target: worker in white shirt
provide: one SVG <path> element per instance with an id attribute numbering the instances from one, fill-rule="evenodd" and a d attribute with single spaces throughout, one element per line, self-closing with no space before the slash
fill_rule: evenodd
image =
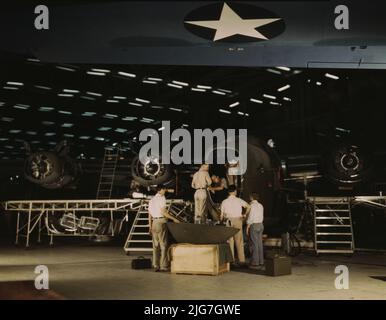
<path id="1" fill-rule="evenodd" d="M 175 218 L 169 214 L 166 208 L 166 201 L 165 194 L 167 189 L 163 187 L 159 187 L 157 194 L 149 201 L 148 212 L 149 210 L 149 230 L 152 236 L 153 248 L 153 265 L 156 271 L 168 271 L 169 265 L 169 260 L 167 252 L 168 246 L 167 228 L 166 224 L 168 218 L 179 224 L 179 221 Z"/>
<path id="2" fill-rule="evenodd" d="M 237 191 L 235 186 L 231 185 L 228 189 L 229 197 L 223 201 L 221 205 L 221 215 L 220 219 L 224 220 L 225 218 L 227 226 L 231 226 L 240 230 L 229 240 L 229 244 L 232 252 L 233 258 L 235 258 L 234 250 L 234 246 L 236 246 L 237 253 L 238 257 L 238 263 L 241 265 L 245 264 L 244 245 L 242 227 L 243 229 L 243 208 L 247 209 L 247 212 L 250 208 L 249 204 L 240 198 L 237 197 Z"/>
<path id="3" fill-rule="evenodd" d="M 264 209 L 262 204 L 258 202 L 259 198 L 258 194 L 252 193 L 250 197 L 251 202 L 250 203 L 251 208 L 247 220 L 247 228 L 246 232 L 249 237 L 250 246 L 251 250 L 251 258 L 249 266 L 252 268 L 261 268 L 264 264 L 263 243 L 262 239 L 264 227 L 263 225 L 264 215 Z"/>
<path id="4" fill-rule="evenodd" d="M 192 184 L 191 183 L 192 188 L 196 189 L 194 196 L 195 204 L 195 223 L 205 223 L 206 219 L 207 209 L 207 201 L 208 203 L 207 194 L 207 188 L 211 185 L 212 181 L 209 175 L 209 164 L 202 164 L 199 170 L 193 175 Z"/>

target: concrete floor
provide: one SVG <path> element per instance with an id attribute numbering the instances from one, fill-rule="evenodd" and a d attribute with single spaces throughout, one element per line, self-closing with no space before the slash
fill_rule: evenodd
<path id="1" fill-rule="evenodd" d="M 351 258 L 339 256 L 327 256 L 315 257 L 311 255 L 301 255 L 293 260 L 292 276 L 270 277 L 247 270 L 235 270 L 220 276 L 174 275 L 167 273 L 156 273 L 149 270 L 131 270 L 130 263 L 132 258 L 125 255 L 121 247 L 91 247 L 61 246 L 52 248 L 36 248 L 28 250 L 6 247 L 0 249 L 0 282 L 10 281 L 33 280 L 35 276 L 34 271 L 35 266 L 43 264 L 48 266 L 50 275 L 50 288 L 69 299 L 233 299 L 386 299 L 386 254 L 357 253 Z M 348 265 L 350 274 L 350 288 L 346 290 L 335 290 L 334 282 L 337 275 L 334 272 L 335 266 L 340 264 Z M 383 277 L 383 281 L 371 277 Z"/>

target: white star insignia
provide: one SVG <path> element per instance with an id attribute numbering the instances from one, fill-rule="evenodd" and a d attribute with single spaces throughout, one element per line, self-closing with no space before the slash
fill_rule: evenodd
<path id="1" fill-rule="evenodd" d="M 242 35 L 250 37 L 259 39 L 268 40 L 265 36 L 255 29 L 262 26 L 266 25 L 281 19 L 282 18 L 258 19 L 243 19 L 235 12 L 225 3 L 224 4 L 222 10 L 221 15 L 219 20 L 190 21 L 185 21 L 185 23 L 191 24 L 216 30 L 216 32 L 213 41 L 217 41 L 234 35 Z"/>

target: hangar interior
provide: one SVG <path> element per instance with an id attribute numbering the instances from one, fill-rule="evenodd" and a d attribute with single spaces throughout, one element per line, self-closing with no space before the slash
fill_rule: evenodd
<path id="1" fill-rule="evenodd" d="M 384 126 L 386 98 L 384 94 L 386 87 L 384 70 L 320 69 L 287 68 L 278 66 L 266 68 L 204 66 L 51 64 L 42 62 L 32 56 L 6 56 L 0 68 L 0 148 L 1 250 L 0 281 L 4 286 L 15 281 L 28 292 L 28 281 L 34 279 L 33 265 L 48 265 L 50 269 L 50 288 L 61 297 L 72 299 L 232 299 L 236 296 L 243 299 L 384 299 L 386 236 L 385 232 L 386 150 Z M 183 127 L 188 130 L 225 128 L 248 129 L 248 135 L 253 136 L 259 149 L 268 155 L 269 162 L 256 167 L 255 177 L 250 179 L 262 197 L 266 217 L 265 244 L 268 251 L 282 250 L 283 233 L 288 234 L 289 254 L 293 256 L 292 276 L 269 278 L 262 272 L 236 268 L 218 277 L 160 274 L 145 270 L 131 270 L 130 263 L 140 252 L 128 250 L 127 243 L 138 209 L 138 199 L 133 199 L 132 192 L 152 193 L 150 186 L 158 179 L 175 191 L 168 196 L 168 201 L 174 201 L 174 213 L 184 221 L 191 219 L 192 190 L 190 184 L 192 174 L 198 169 L 198 165 L 160 166 L 143 171 L 135 161 L 139 146 L 138 136 L 142 129 L 152 128 L 161 134 L 164 129 L 162 121 L 170 121 L 171 130 Z M 335 246 L 330 252 L 317 254 L 314 216 L 317 206 L 327 205 L 330 211 L 337 199 L 350 208 L 350 231 L 347 250 Z M 349 265 L 352 276 L 351 288 L 347 291 L 334 290 L 334 269 L 337 264 Z M 108 161 L 113 162 L 114 172 L 107 191 L 101 187 L 104 166 Z M 75 230 L 71 220 L 77 210 L 87 213 L 82 230 Z M 53 164 L 62 167 L 61 175 L 46 167 Z M 67 227 L 66 232 L 53 227 L 59 223 Z M 221 168 L 213 167 L 215 173 L 222 175 Z M 29 229 L 18 228 L 19 223 Z M 19 245 L 14 246 L 16 236 Z"/>

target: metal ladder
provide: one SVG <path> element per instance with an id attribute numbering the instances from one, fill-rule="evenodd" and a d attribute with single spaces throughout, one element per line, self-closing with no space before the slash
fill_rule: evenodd
<path id="1" fill-rule="evenodd" d="M 119 157 L 119 148 L 109 149 L 111 148 L 106 148 L 102 165 L 101 169 L 99 182 L 96 195 L 96 199 L 110 199 L 111 197 L 114 181 L 117 164 Z"/>
<path id="2" fill-rule="evenodd" d="M 351 214 L 351 205 L 350 198 L 324 197 L 313 197 L 312 199 L 314 211 L 314 239 L 316 253 L 346 253 L 350 254 L 354 252 L 354 239 Z"/>
<path id="3" fill-rule="evenodd" d="M 148 201 L 144 200 L 141 202 L 135 217 L 128 236 L 124 246 L 124 251 L 128 254 L 131 252 L 153 252 L 152 243 L 152 238 L 149 232 L 148 204 Z"/>

